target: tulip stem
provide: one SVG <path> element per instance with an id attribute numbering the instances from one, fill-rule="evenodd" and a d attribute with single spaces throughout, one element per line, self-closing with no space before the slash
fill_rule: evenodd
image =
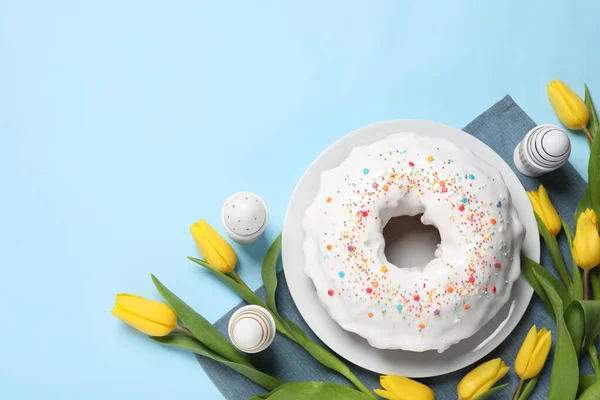
<path id="1" fill-rule="evenodd" d="M 239 284 L 250 290 L 251 290 L 241 278 L 234 270 L 233 270 L 229 272 L 229 275 Z"/>
<path id="2" fill-rule="evenodd" d="M 191 331 L 184 327 L 180 325 L 178 325 L 177 324 L 176 329 L 192 337 L 194 337 L 194 336 Z"/>
<path id="3" fill-rule="evenodd" d="M 583 278 L 583 286 L 584 296 L 584 300 L 589 300 L 589 269 L 584 269 Z"/>
<path id="4" fill-rule="evenodd" d="M 592 144 L 593 140 L 593 138 L 591 134 L 587 128 L 588 127 L 583 127 L 583 130 L 587 138 L 590 145 Z"/>
<path id="5" fill-rule="evenodd" d="M 518 386 L 513 396 L 512 400 L 518 400 L 519 397 L 523 387 L 525 380 L 521 378 Z"/>

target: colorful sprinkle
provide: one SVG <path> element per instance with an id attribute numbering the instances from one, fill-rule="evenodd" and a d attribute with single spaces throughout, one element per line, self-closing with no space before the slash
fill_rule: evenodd
<path id="1" fill-rule="evenodd" d="M 472 276 L 469 276 L 469 282 L 474 283 L 475 281 L 475 280 L 474 276 L 470 275 Z"/>
<path id="2" fill-rule="evenodd" d="M 420 300 L 420 296 L 418 295 L 416 295 L 413 297 L 415 301 L 419 301 Z"/>
<path id="3" fill-rule="evenodd" d="M 377 182 L 373 182 L 372 187 L 375 189 L 379 188 L 378 187 L 378 183 Z"/>
<path id="4" fill-rule="evenodd" d="M 367 314 L 369 318 L 373 318 L 373 314 L 374 313 L 370 312 Z"/>
<path id="5" fill-rule="evenodd" d="M 436 311 L 435 309 L 433 313 L 435 316 L 439 316 L 440 312 L 439 308 L 438 310 L 437 308 Z"/>
<path id="6" fill-rule="evenodd" d="M 373 281 L 372 284 L 373 287 L 375 288 L 379 286 L 379 283 L 377 281 Z"/>
<path id="7" fill-rule="evenodd" d="M 334 290 L 328 290 L 328 292 L 327 292 L 329 296 L 333 296 L 334 294 Z"/>
<path id="8" fill-rule="evenodd" d="M 463 202 L 461 203 L 467 203 L 467 201 L 468 201 L 466 197 L 463 197 L 461 201 Z"/>
<path id="9" fill-rule="evenodd" d="M 501 207 L 502 206 L 502 202 L 500 201 L 497 202 L 497 207 Z"/>
<path id="10" fill-rule="evenodd" d="M 464 205 L 461 205 L 458 207 L 459 211 L 464 211 L 465 209 Z"/>
<path id="11" fill-rule="evenodd" d="M 491 217 L 490 222 L 491 224 L 495 225 L 497 223 L 496 219 L 492 218 Z"/>
<path id="12" fill-rule="evenodd" d="M 475 179 L 475 176 L 472 174 L 468 174 L 468 178 L 471 180 Z"/>
<path id="13" fill-rule="evenodd" d="M 448 192 L 448 188 L 446 186 L 442 186 L 441 191 L 443 193 L 444 193 Z"/>
<path id="14" fill-rule="evenodd" d="M 388 268 L 385 266 L 381 266 L 380 270 L 382 270 L 380 271 L 384 273 L 388 272 Z"/>
<path id="15" fill-rule="evenodd" d="M 454 290 L 453 287 L 449 287 L 445 290 L 449 293 L 453 293 Z"/>
<path id="16" fill-rule="evenodd" d="M 494 266 L 497 270 L 501 269 L 501 265 L 502 266 L 500 262 L 496 262 L 494 265 Z"/>
<path id="17" fill-rule="evenodd" d="M 363 174 L 368 174 L 369 173 L 369 169 L 368 168 L 364 168 L 363 170 Z"/>
<path id="18" fill-rule="evenodd" d="M 430 162 L 434 161 L 434 157 L 430 155 L 430 156 L 427 157 L 427 161 Z"/>
<path id="19" fill-rule="evenodd" d="M 390 188 L 386 185 L 385 184 L 382 188 L 382 190 L 387 192 L 389 189 Z"/>
<path id="20" fill-rule="evenodd" d="M 413 167 L 416 165 L 412 162 L 413 161 L 409 162 L 409 166 Z"/>
<path id="21" fill-rule="evenodd" d="M 396 308 L 398 311 L 402 311 L 403 310 L 403 306 L 399 304 L 397 306 L 396 304 Z"/>
<path id="22" fill-rule="evenodd" d="M 327 203 L 330 203 L 332 200 L 331 196 L 330 198 L 329 196 L 326 200 Z"/>
<path id="23" fill-rule="evenodd" d="M 340 278 L 344 278 L 345 274 L 342 270 L 341 272 L 338 273 L 338 275 Z"/>
<path id="24" fill-rule="evenodd" d="M 327 250 L 331 251 L 332 249 L 332 245 L 328 245 L 326 246 Z"/>
<path id="25" fill-rule="evenodd" d="M 495 286 L 491 286 L 493 287 L 491 289 L 492 293 L 496 293 L 497 290 Z"/>
<path id="26" fill-rule="evenodd" d="M 366 292 L 369 294 L 373 293 L 372 292 L 372 288 L 368 287 L 367 289 L 366 287 Z"/>
<path id="27" fill-rule="evenodd" d="M 472 307 L 468 304 L 465 304 L 463 308 L 465 309 L 463 310 L 468 310 Z"/>
<path id="28" fill-rule="evenodd" d="M 425 325 L 421 323 L 420 325 L 419 323 L 419 328 L 422 329 L 426 328 L 425 327 Z"/>

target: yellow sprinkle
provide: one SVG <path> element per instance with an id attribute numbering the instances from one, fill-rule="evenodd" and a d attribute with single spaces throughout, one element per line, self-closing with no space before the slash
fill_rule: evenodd
<path id="1" fill-rule="evenodd" d="M 388 270 L 386 266 L 381 266 L 381 272 L 386 273 Z"/>
<path id="2" fill-rule="evenodd" d="M 428 162 L 432 162 L 434 159 L 434 157 L 432 156 L 428 156 L 427 160 Z"/>

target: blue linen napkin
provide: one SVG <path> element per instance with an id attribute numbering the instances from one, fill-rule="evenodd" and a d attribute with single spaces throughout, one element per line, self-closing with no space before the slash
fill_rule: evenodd
<path id="1" fill-rule="evenodd" d="M 571 165 L 567 164 L 558 170 L 539 178 L 528 178 L 519 173 L 514 166 L 512 157 L 515 146 L 535 124 L 523 110 L 507 95 L 465 127 L 464 131 L 477 137 L 493 149 L 511 166 L 527 190 L 535 190 L 541 182 L 548 191 L 557 210 L 569 223 L 585 190 L 585 182 Z M 345 378 L 318 363 L 300 346 L 278 334 L 272 345 L 262 353 L 249 356 L 254 364 L 285 382 L 304 381 L 327 381 L 342 384 L 350 384 Z M 539 298 L 535 295 L 526 313 L 511 335 L 481 362 L 500 356 L 507 365 L 512 366 L 522 342 L 532 325 L 537 324 L 538 328 L 547 327 L 553 331 L 554 341 L 556 334 L 555 324 L 547 315 Z M 264 389 L 219 363 L 199 356 L 198 360 L 210 378 L 227 400 L 247 399 L 253 395 L 265 393 Z M 283 273 L 279 272 L 278 280 L 277 305 L 281 314 L 295 322 L 316 342 L 323 345 L 306 324 L 297 310 L 289 292 Z M 457 399 L 456 384 L 474 365 L 449 374 L 421 380 L 435 391 L 437 400 Z M 550 376 L 551 354 L 534 393 L 529 399 L 546 399 Z M 353 371 L 369 388 L 380 388 L 378 375 L 347 362 Z M 500 383 L 509 383 L 508 387 L 496 395 L 496 399 L 509 399 L 517 386 L 518 379 L 512 370 Z M 219 331 L 226 335 L 228 320 L 234 311 L 246 303 L 241 303 L 214 323 Z M 593 373 L 587 357 L 582 357 L 580 363 L 581 373 Z M 547 266 L 552 265 L 548 251 L 542 247 L 541 264 Z M 263 299 L 265 294 L 263 286 L 255 292 Z M 563 238 L 561 245 L 563 252 L 569 251 Z"/>

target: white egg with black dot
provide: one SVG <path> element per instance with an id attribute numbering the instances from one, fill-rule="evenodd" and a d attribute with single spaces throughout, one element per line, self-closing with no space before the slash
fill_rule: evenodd
<path id="1" fill-rule="evenodd" d="M 233 195 L 226 200 L 222 208 L 222 222 L 228 236 L 236 242 L 245 244 L 256 241 L 265 231 L 268 219 L 268 211 L 266 205 L 262 199 L 255 194 L 248 192 L 240 192 Z"/>

